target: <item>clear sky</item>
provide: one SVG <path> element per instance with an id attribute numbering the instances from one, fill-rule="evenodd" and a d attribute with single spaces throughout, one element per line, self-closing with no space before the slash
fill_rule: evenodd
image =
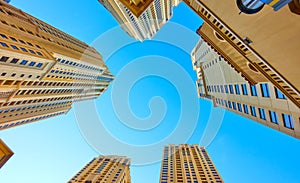
<path id="1" fill-rule="evenodd" d="M 96 47 L 102 54 L 109 68 L 116 77 L 115 81 L 110 87 L 99 99 L 78 104 L 66 115 L 7 130 L 0 132 L 0 136 L 15 153 L 0 171 L 0 183 L 62 183 L 66 182 L 89 161 L 101 153 L 126 155 L 132 158 L 131 174 L 133 183 L 154 183 L 159 181 L 160 161 L 163 145 L 170 143 L 186 143 L 206 145 L 211 156 L 225 182 L 230 183 L 300 183 L 298 165 L 299 165 L 300 141 L 227 111 L 223 117 L 223 110 L 212 108 L 210 101 L 198 100 L 195 85 L 196 76 L 193 70 L 189 54 L 199 38 L 195 32 L 202 22 L 186 5 L 182 4 L 175 8 L 173 20 L 165 26 L 152 41 L 138 42 L 130 38 L 119 28 L 117 23 L 109 13 L 95 0 L 78 1 L 64 0 L 38 0 L 13 0 L 11 4 L 81 40 Z M 211 127 L 208 132 L 204 130 L 210 118 Z"/>

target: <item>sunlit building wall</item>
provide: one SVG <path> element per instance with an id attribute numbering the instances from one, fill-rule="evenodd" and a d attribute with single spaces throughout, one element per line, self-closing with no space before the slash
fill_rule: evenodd
<path id="1" fill-rule="evenodd" d="M 71 108 L 72 103 L 83 100 L 94 99 L 104 92 L 114 77 L 110 73 L 101 56 L 95 49 L 67 34 L 36 18 L 10 5 L 1 0 L 0 5 L 0 110 L 0 130 L 32 122 L 67 113 Z"/>
<path id="2" fill-rule="evenodd" d="M 179 144 L 181 145 L 173 145 L 165 146 L 163 152 L 163 156 L 161 170 L 160 179 L 160 183 L 197 183 L 195 182 L 202 183 L 222 183 L 224 182 L 221 177 L 205 148 L 198 145 Z"/>
<path id="3" fill-rule="evenodd" d="M 294 137 L 300 138 L 300 126 L 299 124 L 300 112 L 299 108 L 276 87 L 270 82 L 260 82 L 254 85 L 245 78 L 242 72 L 238 72 L 232 64 L 225 58 L 221 56 L 221 54 L 216 52 L 210 44 L 206 42 L 205 38 L 201 38 L 195 47 L 191 54 L 192 58 L 193 67 L 197 74 L 197 84 L 199 97 L 205 99 L 212 100 L 214 107 L 220 107 L 250 119 Z M 253 77 L 259 78 L 260 73 L 256 73 L 257 76 L 253 75 Z"/>
<path id="4" fill-rule="evenodd" d="M 269 6 L 265 6 L 259 13 L 252 15 L 241 13 L 236 4 L 235 0 L 224 1 L 214 0 L 184 0 L 184 2 L 194 10 L 206 23 L 198 32 L 203 37 L 225 58 L 229 61 L 232 66 L 246 78 L 252 84 L 256 84 L 263 81 L 262 77 L 255 78 L 252 73 L 255 72 L 261 73 L 264 78 L 275 86 L 288 98 L 297 106 L 300 107 L 300 80 L 298 68 L 299 64 L 299 47 L 300 39 L 299 35 L 300 27 L 300 16 L 292 12 L 287 5 L 276 12 Z"/>
<path id="5" fill-rule="evenodd" d="M 130 173 L 130 159 L 126 158 L 127 157 L 113 156 L 100 156 L 96 158 L 95 158 L 82 168 L 73 178 L 68 181 L 68 183 L 129 183 L 131 182 Z"/>

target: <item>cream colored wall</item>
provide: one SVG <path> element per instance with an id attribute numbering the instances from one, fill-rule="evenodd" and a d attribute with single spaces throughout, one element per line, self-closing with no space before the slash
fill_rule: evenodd
<path id="1" fill-rule="evenodd" d="M 210 95 L 214 97 L 214 102 L 217 106 L 221 107 L 258 122 L 297 138 L 300 138 L 300 127 L 299 122 L 300 112 L 298 107 L 292 102 L 289 99 L 285 100 L 276 98 L 275 93 L 274 85 L 269 82 L 262 82 L 264 83 L 268 83 L 269 87 L 270 98 L 262 97 L 260 86 L 261 82 L 256 85 L 258 96 L 251 96 L 249 83 L 238 73 L 222 58 L 222 61 L 215 62 L 215 59 L 220 57 L 212 50 L 201 59 L 202 67 L 206 65 L 212 65 L 204 69 L 206 85 L 218 85 L 239 84 L 240 91 L 241 95 L 223 93 L 219 92 L 209 92 L 209 96 Z M 216 98 L 230 101 L 243 104 L 247 104 L 248 106 L 249 115 L 239 111 L 231 109 L 216 103 Z M 294 129 L 289 129 L 284 126 L 283 121 L 281 115 L 282 113 L 292 115 L 294 125 Z M 278 126 L 270 121 L 269 110 L 277 112 L 278 122 Z M 205 43 L 203 43 L 196 54 L 201 54 L 208 49 L 212 49 Z M 267 120 L 260 119 L 259 115 L 258 108 L 264 108 Z M 243 95 L 242 92 L 241 84 L 246 84 L 248 93 L 248 95 Z M 250 106 L 256 106 L 256 111 L 257 117 L 253 117 L 251 114 Z M 211 62 L 214 61 L 214 64 Z"/>

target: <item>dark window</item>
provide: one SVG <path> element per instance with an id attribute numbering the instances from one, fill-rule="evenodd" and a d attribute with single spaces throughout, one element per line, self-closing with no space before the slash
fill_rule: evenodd
<path id="1" fill-rule="evenodd" d="M 268 85 L 267 83 L 263 83 L 265 84 L 260 84 L 261 88 L 262 96 L 267 98 L 271 97 L 270 96 Z"/>
<path id="2" fill-rule="evenodd" d="M 0 44 L 4 47 L 8 47 L 8 45 L 6 43 L 2 42 L 0 42 Z"/>
<path id="3" fill-rule="evenodd" d="M 234 94 L 233 87 L 232 85 L 229 85 L 230 94 Z"/>
<path id="4" fill-rule="evenodd" d="M 256 117 L 256 110 L 254 106 L 250 106 L 251 111 L 251 115 Z"/>
<path id="5" fill-rule="evenodd" d="M 10 63 L 17 63 L 19 60 L 20 59 L 13 58 Z"/>
<path id="6" fill-rule="evenodd" d="M 33 46 L 30 42 L 27 42 L 28 45 Z"/>
<path id="7" fill-rule="evenodd" d="M 37 63 L 36 62 L 32 62 L 34 61 L 30 62 L 29 66 L 33 66 Z"/>
<path id="8" fill-rule="evenodd" d="M 248 95 L 247 85 L 245 84 L 240 85 L 242 86 L 242 89 L 243 95 Z"/>
<path id="9" fill-rule="evenodd" d="M 249 114 L 248 107 L 245 103 L 244 105 L 243 103 L 244 113 Z"/>
<path id="10" fill-rule="evenodd" d="M 0 59 L 1 62 L 6 62 L 9 58 L 10 57 L 2 56 Z"/>
<path id="11" fill-rule="evenodd" d="M 11 45 L 12 48 L 16 50 L 19 50 L 18 47 L 14 46 L 16 45 Z"/>
<path id="12" fill-rule="evenodd" d="M 251 91 L 251 95 L 253 96 L 257 96 L 257 90 L 255 85 L 250 85 Z"/>
<path id="13" fill-rule="evenodd" d="M 22 44 L 26 44 L 23 40 L 19 40 Z"/>
<path id="14" fill-rule="evenodd" d="M 3 34 L 0 34 L 1 37 L 7 39 L 7 36 Z"/>
<path id="15" fill-rule="evenodd" d="M 18 41 L 13 37 L 10 37 L 10 39 L 16 42 Z"/>
<path id="16" fill-rule="evenodd" d="M 22 60 L 20 64 L 22 65 L 26 65 L 28 61 L 26 60 Z"/>
<path id="17" fill-rule="evenodd" d="M 286 114 L 282 114 L 282 116 L 284 124 L 285 127 L 290 129 L 294 129 L 294 126 L 291 115 Z"/>
<path id="18" fill-rule="evenodd" d="M 241 113 L 242 111 L 242 105 L 239 103 L 237 103 L 238 107 L 238 109 Z"/>
<path id="19" fill-rule="evenodd" d="M 236 103 L 234 102 L 232 102 L 233 109 L 236 110 Z"/>
<path id="20" fill-rule="evenodd" d="M 39 68 L 42 67 L 43 64 L 41 63 L 39 63 L 35 66 Z"/>
<path id="21" fill-rule="evenodd" d="M 225 85 L 225 92 L 228 93 L 229 93 L 228 86 L 229 85 Z"/>
<path id="22" fill-rule="evenodd" d="M 235 90 L 236 94 L 238 94 L 239 96 L 240 92 L 239 85 L 237 84 L 235 84 Z"/>
<path id="23" fill-rule="evenodd" d="M 228 107 L 231 108 L 232 108 L 231 101 L 228 101 Z"/>
<path id="24" fill-rule="evenodd" d="M 276 98 L 281 99 L 287 99 L 287 98 L 279 89 L 275 88 L 275 90 Z"/>
<path id="25" fill-rule="evenodd" d="M 20 49 L 24 52 L 28 52 L 25 48 L 21 47 Z"/>
<path id="26" fill-rule="evenodd" d="M 270 119 L 270 121 L 276 124 L 278 124 L 278 119 L 277 115 L 275 111 L 269 111 Z"/>
<path id="27" fill-rule="evenodd" d="M 266 120 L 265 110 L 261 108 L 259 108 L 259 114 L 261 119 Z"/>
<path id="28" fill-rule="evenodd" d="M 36 53 L 41 56 L 43 56 L 43 54 L 42 53 L 37 51 Z"/>

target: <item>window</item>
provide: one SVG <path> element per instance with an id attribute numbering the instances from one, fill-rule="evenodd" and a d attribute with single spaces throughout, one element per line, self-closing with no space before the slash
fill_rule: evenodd
<path id="1" fill-rule="evenodd" d="M 11 40 L 15 42 L 17 42 L 17 41 L 14 37 L 10 37 Z"/>
<path id="2" fill-rule="evenodd" d="M 41 63 L 39 63 L 35 66 L 39 68 L 42 67 L 43 64 Z"/>
<path id="3" fill-rule="evenodd" d="M 231 108 L 232 108 L 231 101 L 228 101 L 228 107 Z"/>
<path id="4" fill-rule="evenodd" d="M 8 45 L 6 43 L 2 42 L 0 42 L 0 44 L 4 47 L 8 47 Z"/>
<path id="5" fill-rule="evenodd" d="M 229 85 L 230 94 L 234 94 L 233 87 L 232 85 Z"/>
<path id="6" fill-rule="evenodd" d="M 247 85 L 245 84 L 240 85 L 242 86 L 242 91 L 243 95 L 248 95 Z"/>
<path id="7" fill-rule="evenodd" d="M 266 120 L 265 110 L 261 108 L 259 108 L 259 114 L 261 119 Z"/>
<path id="8" fill-rule="evenodd" d="M 28 52 L 25 48 L 21 47 L 20 49 L 24 52 Z"/>
<path id="9" fill-rule="evenodd" d="M 7 36 L 6 36 L 2 34 L 0 34 L 1 37 L 7 39 Z"/>
<path id="10" fill-rule="evenodd" d="M 248 107 L 245 103 L 244 105 L 243 103 L 244 113 L 249 114 Z"/>
<path id="11" fill-rule="evenodd" d="M 258 116 L 256 114 L 256 110 L 254 106 L 250 106 L 251 110 L 251 115 L 255 117 Z"/>
<path id="12" fill-rule="evenodd" d="M 26 65 L 28 61 L 26 60 L 22 60 L 20 64 L 22 65 Z"/>
<path id="13" fill-rule="evenodd" d="M 19 40 L 22 44 L 26 44 L 23 40 Z"/>
<path id="14" fill-rule="evenodd" d="M 30 42 L 27 42 L 28 45 L 33 46 Z"/>
<path id="15" fill-rule="evenodd" d="M 276 124 L 278 124 L 278 120 L 277 115 L 275 111 L 269 111 L 270 119 L 270 121 Z"/>
<path id="16" fill-rule="evenodd" d="M 237 103 L 238 107 L 238 109 L 241 113 L 242 111 L 242 105 L 239 103 Z"/>
<path id="17" fill-rule="evenodd" d="M 275 94 L 277 99 L 287 99 L 287 98 L 281 91 L 276 88 L 275 89 Z"/>
<path id="18" fill-rule="evenodd" d="M 19 60 L 20 59 L 13 58 L 10 63 L 17 63 Z"/>
<path id="19" fill-rule="evenodd" d="M 29 50 L 30 53 L 34 54 L 36 53 L 32 50 Z"/>
<path id="20" fill-rule="evenodd" d="M 251 91 L 251 95 L 253 96 L 257 96 L 257 92 L 256 87 L 255 85 L 250 85 Z"/>
<path id="21" fill-rule="evenodd" d="M 18 47 L 14 46 L 16 45 L 11 45 L 12 48 L 16 50 L 19 50 Z"/>
<path id="22" fill-rule="evenodd" d="M 228 85 L 225 85 L 225 92 L 228 93 L 229 93 L 228 89 Z"/>
<path id="23" fill-rule="evenodd" d="M 9 58 L 10 57 L 2 56 L 0 59 L 1 62 L 6 62 Z"/>
<path id="24" fill-rule="evenodd" d="M 285 127 L 290 129 L 294 129 L 294 126 L 291 115 L 286 114 L 282 114 L 282 116 L 284 124 Z"/>
<path id="25" fill-rule="evenodd" d="M 233 109 L 236 110 L 236 103 L 234 102 L 232 102 Z"/>
<path id="26" fill-rule="evenodd" d="M 235 90 L 236 94 L 240 95 L 238 94 L 240 94 L 239 85 L 237 84 L 235 84 Z"/>
<path id="27" fill-rule="evenodd" d="M 268 85 L 267 83 L 263 83 L 265 84 L 260 84 L 261 88 L 262 96 L 268 98 L 270 97 Z"/>
<path id="28" fill-rule="evenodd" d="M 36 53 L 41 56 L 43 56 L 43 54 L 42 53 L 37 51 Z"/>
<path id="29" fill-rule="evenodd" d="M 36 62 L 32 62 L 34 61 L 30 62 L 29 66 L 33 66 L 37 63 Z"/>

